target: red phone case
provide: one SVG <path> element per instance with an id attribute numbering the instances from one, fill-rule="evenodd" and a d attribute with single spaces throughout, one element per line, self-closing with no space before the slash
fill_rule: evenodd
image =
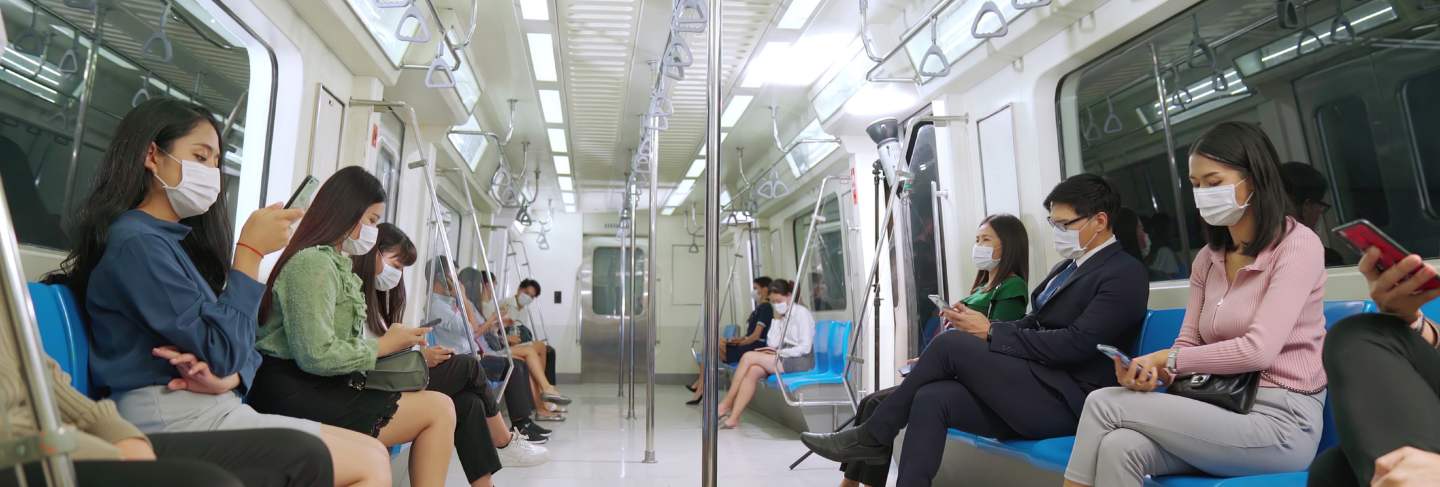
<path id="1" fill-rule="evenodd" d="M 1359 219 L 1336 228 L 1332 230 L 1361 255 L 1371 247 L 1379 249 L 1381 253 L 1377 266 L 1381 270 L 1388 269 L 1411 254 L 1367 220 Z M 1430 290 L 1440 288 L 1440 275 L 1421 285 L 1421 290 Z"/>

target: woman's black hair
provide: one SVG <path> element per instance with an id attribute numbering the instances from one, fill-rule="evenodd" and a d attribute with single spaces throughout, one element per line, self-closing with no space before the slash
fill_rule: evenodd
<path id="1" fill-rule="evenodd" d="M 295 254 L 303 250 L 320 245 L 333 245 L 347 237 L 371 205 L 385 202 L 386 193 L 380 181 L 366 170 L 358 166 L 348 166 L 335 172 L 320 188 L 294 234 L 280 256 L 267 281 L 267 287 L 259 309 L 259 323 L 266 323 L 271 310 L 274 284 L 284 267 Z"/>
<path id="2" fill-rule="evenodd" d="M 377 262 L 383 254 L 394 252 L 403 267 L 409 267 L 417 261 L 418 250 L 408 236 L 394 224 L 385 222 L 379 224 L 376 244 L 368 254 L 351 257 L 353 271 L 361 280 L 361 289 L 367 305 L 366 326 L 377 336 L 384 335 L 390 324 L 401 322 L 405 311 L 406 293 L 402 274 L 401 282 L 390 291 L 378 291 L 375 286 L 376 278 L 380 268 Z"/>
<path id="3" fill-rule="evenodd" d="M 1131 208 L 1122 207 L 1115 214 L 1113 226 L 1113 232 L 1122 250 L 1139 260 L 1144 260 L 1140 242 L 1139 229 L 1140 218 Z"/>
<path id="4" fill-rule="evenodd" d="M 457 277 L 464 288 L 465 296 L 470 300 L 472 304 L 478 307 L 483 303 L 482 294 L 483 286 L 494 282 L 495 280 L 493 273 L 486 271 L 481 271 L 472 267 L 468 267 L 459 271 Z"/>
<path id="5" fill-rule="evenodd" d="M 1281 172 L 1278 153 L 1267 135 L 1257 125 L 1241 122 L 1224 122 L 1209 129 L 1192 145 L 1191 156 L 1200 155 L 1244 172 L 1252 194 L 1249 203 L 1255 222 L 1255 240 L 1245 244 L 1241 251 L 1243 255 L 1255 257 L 1279 241 L 1288 229 L 1287 219 L 1290 207 Z M 1202 220 L 1201 224 L 1209 249 L 1226 252 L 1237 250 L 1239 244 L 1232 241 L 1228 228 L 1210 225 Z"/>
<path id="6" fill-rule="evenodd" d="M 754 279 L 753 284 L 759 286 L 763 288 L 768 288 L 772 280 L 769 276 L 762 276 Z"/>
<path id="7" fill-rule="evenodd" d="M 788 281 L 784 279 L 773 279 L 768 286 L 769 293 L 774 293 L 786 296 L 791 296 L 793 292 L 794 284 L 792 281 Z"/>
<path id="8" fill-rule="evenodd" d="M 45 283 L 64 283 L 83 305 L 90 275 L 104 254 L 111 224 L 123 213 L 136 208 L 144 199 L 157 177 L 143 164 L 152 145 L 171 153 L 175 141 L 206 123 L 214 130 L 219 141 L 214 158 L 221 159 L 225 148 L 221 126 L 209 111 L 200 105 L 171 98 L 153 98 L 133 108 L 120 121 L 92 182 L 91 191 L 70 220 L 68 235 L 74 246 L 57 271 L 45 277 Z M 225 178 L 221 178 L 221 195 L 205 213 L 179 220 L 191 229 L 180 245 L 212 290 L 218 294 L 224 289 L 232 255 L 232 225 L 223 194 Z"/>
<path id="9" fill-rule="evenodd" d="M 1002 247 L 1001 259 L 994 270 L 1000 278 L 995 280 L 996 286 L 1011 276 L 1018 276 L 1023 280 L 1028 278 L 1028 235 L 1022 222 L 1017 217 L 1007 214 L 996 214 L 988 217 L 982 221 L 981 226 L 989 224 L 1000 240 Z M 990 271 L 981 270 L 972 285 L 972 289 L 978 290 L 990 282 Z"/>

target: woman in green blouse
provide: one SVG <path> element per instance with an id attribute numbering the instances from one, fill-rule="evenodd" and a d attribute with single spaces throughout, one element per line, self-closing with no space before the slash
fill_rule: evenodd
<path id="1" fill-rule="evenodd" d="M 363 388 L 363 373 L 375 368 L 377 359 L 424 344 L 427 329 L 394 323 L 378 338 L 365 337 L 366 304 L 360 279 L 353 273 L 350 255 L 364 255 L 375 245 L 386 192 L 380 182 L 363 168 L 352 166 L 339 170 L 322 186 L 270 275 L 258 315 L 257 347 L 264 358 L 248 397 L 249 405 L 262 412 L 305 418 L 375 436 L 387 447 L 413 441 L 410 456 L 410 481 L 415 487 L 444 485 L 457 423 L 454 405 L 447 395 L 434 391 L 397 393 Z M 472 480 L 472 486 L 490 486 L 490 475 Z M 482 452 L 458 452 L 496 457 L 493 446 Z"/>
<path id="2" fill-rule="evenodd" d="M 983 220 L 978 230 L 972 253 L 972 261 L 978 271 L 970 295 L 958 302 L 985 315 L 993 321 L 1007 321 L 1020 319 L 1026 312 L 1028 286 L 1026 282 L 1028 257 L 1028 237 L 1024 226 L 1017 217 L 1006 214 L 995 214 Z M 841 487 L 871 486 L 877 487 L 886 485 L 890 462 L 871 464 L 858 462 L 840 465 L 845 477 Z M 895 388 L 891 387 L 869 395 L 861 401 L 856 418 L 856 425 L 863 423 Z M 941 327 L 940 334 L 949 330 L 948 322 Z"/>

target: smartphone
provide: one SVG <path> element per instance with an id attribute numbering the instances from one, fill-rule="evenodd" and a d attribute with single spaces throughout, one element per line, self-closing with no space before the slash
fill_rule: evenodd
<path id="1" fill-rule="evenodd" d="M 442 319 L 438 318 L 431 320 L 420 325 L 420 328 L 428 328 L 433 327 L 441 323 Z"/>
<path id="2" fill-rule="evenodd" d="M 899 375 L 903 377 L 907 377 L 914 367 L 915 363 L 908 363 L 901 366 L 898 370 Z"/>
<path id="3" fill-rule="evenodd" d="M 297 208 L 302 209 L 308 209 L 311 202 L 320 185 L 319 180 L 312 176 L 306 176 L 299 187 L 291 196 L 284 208 L 287 209 Z"/>
<path id="4" fill-rule="evenodd" d="M 945 302 L 940 295 L 932 294 L 928 296 L 929 300 L 937 306 L 940 310 L 946 309 L 951 306 Z"/>
<path id="5" fill-rule="evenodd" d="M 1382 271 L 1394 265 L 1411 254 L 1367 220 L 1359 219 L 1336 228 L 1332 231 L 1337 235 L 1357 252 L 1362 254 L 1371 247 L 1379 248 L 1381 254 L 1376 268 Z M 1421 286 L 1421 291 L 1426 291 L 1440 288 L 1440 276 L 1436 276 Z"/>
<path id="6" fill-rule="evenodd" d="M 1096 347 L 1098 351 L 1107 356 L 1112 358 L 1119 359 L 1124 367 L 1129 367 L 1132 359 L 1115 347 L 1103 344 L 1098 344 Z"/>

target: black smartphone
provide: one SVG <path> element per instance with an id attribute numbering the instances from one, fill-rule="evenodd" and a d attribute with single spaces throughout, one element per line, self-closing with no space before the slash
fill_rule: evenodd
<path id="1" fill-rule="evenodd" d="M 433 327 L 441 323 L 442 319 L 437 317 L 436 319 L 431 320 L 420 325 L 421 328 L 426 328 Z"/>
<path id="2" fill-rule="evenodd" d="M 287 209 L 297 208 L 302 209 L 307 209 L 319 187 L 320 183 L 318 179 L 312 176 L 306 176 L 301 184 L 288 200 L 284 208 Z"/>
<path id="3" fill-rule="evenodd" d="M 908 363 L 901 366 L 897 371 L 901 377 L 907 377 L 913 369 L 915 364 L 913 363 Z"/>
<path id="4" fill-rule="evenodd" d="M 1412 254 L 1364 218 L 1336 227 L 1333 232 L 1344 240 L 1352 249 L 1363 255 L 1371 247 L 1379 248 L 1381 254 L 1376 266 L 1382 272 Z M 1425 291 L 1440 288 L 1440 275 L 1421 285 L 1420 290 Z"/>

